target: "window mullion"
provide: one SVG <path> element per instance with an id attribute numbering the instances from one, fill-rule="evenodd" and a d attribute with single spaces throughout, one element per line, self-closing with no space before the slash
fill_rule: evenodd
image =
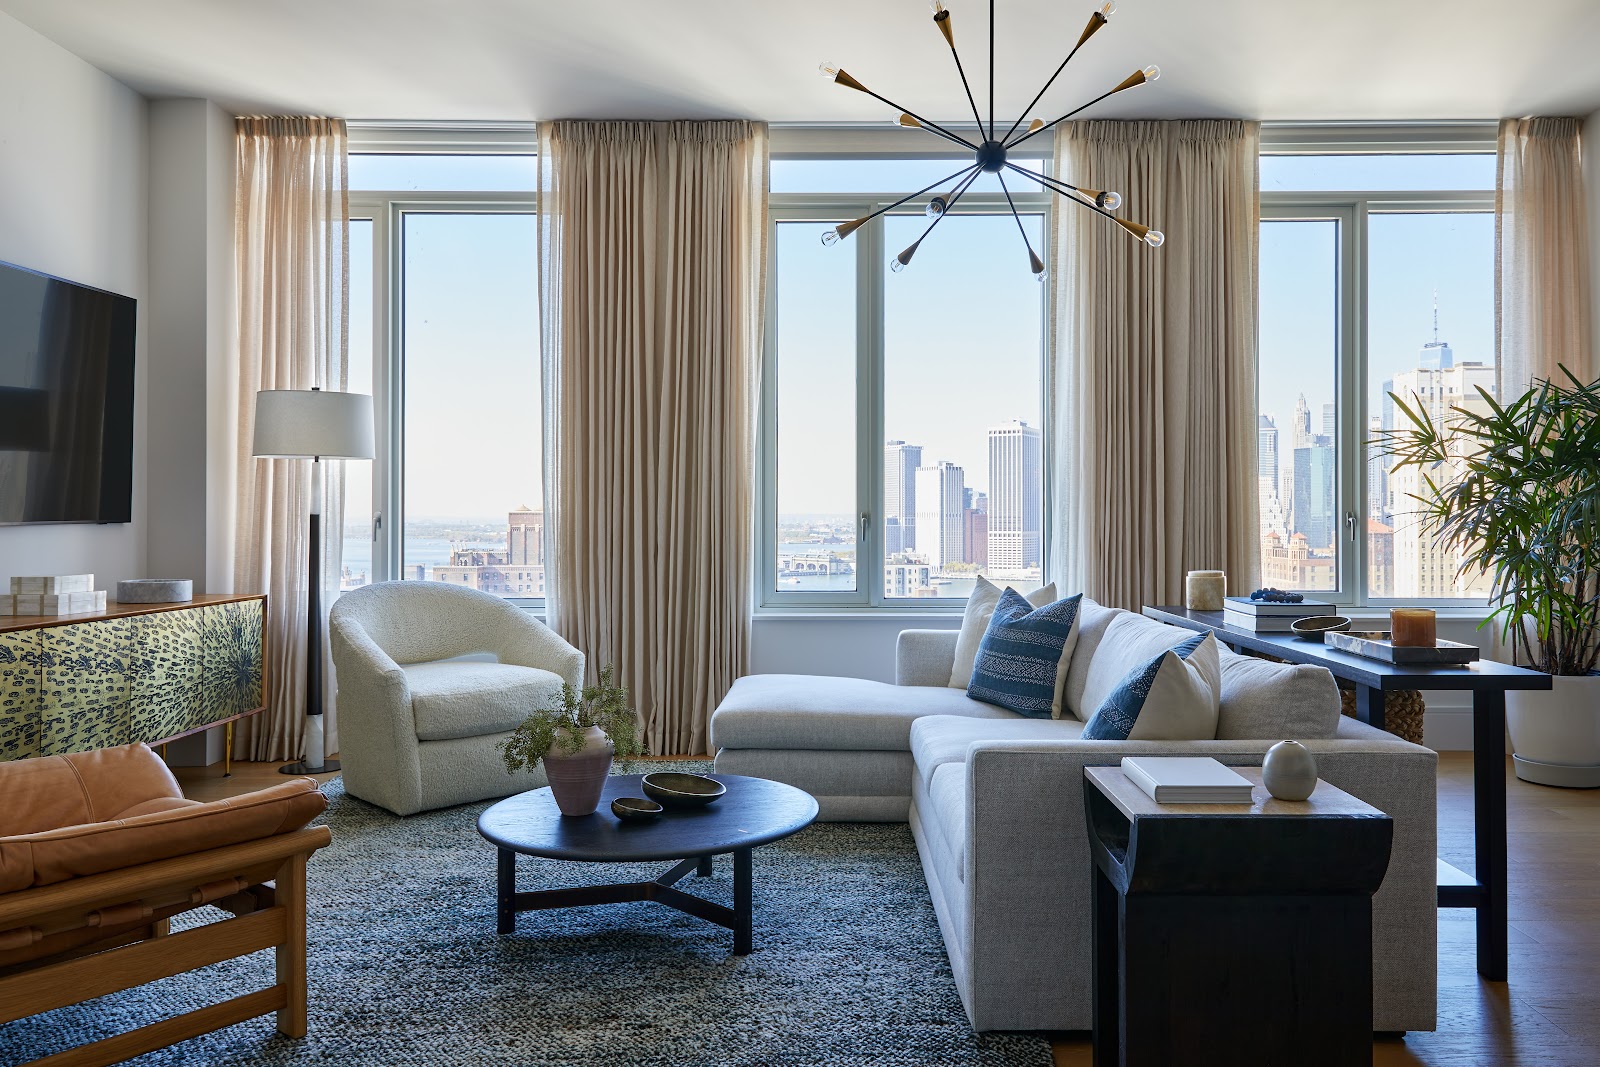
<path id="1" fill-rule="evenodd" d="M 883 356 L 884 351 L 883 220 L 881 216 L 860 231 L 861 239 L 857 249 L 858 401 L 858 514 L 868 516 L 868 521 L 857 525 L 857 591 L 870 606 L 882 606 L 885 598 L 884 578 L 885 540 L 883 525 L 884 429 L 883 390 L 884 377 Z M 863 215 L 876 207 L 863 208 Z"/>

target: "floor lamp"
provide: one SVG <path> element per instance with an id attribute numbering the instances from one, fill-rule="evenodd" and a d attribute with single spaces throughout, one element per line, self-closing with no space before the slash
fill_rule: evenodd
<path id="1" fill-rule="evenodd" d="M 264 390 L 257 392 L 253 453 L 258 458 L 312 459 L 309 547 L 306 683 L 306 759 L 280 768 L 283 773 L 295 775 L 339 770 L 339 761 L 325 759 L 321 593 L 321 514 L 324 501 L 323 459 L 373 459 L 373 413 L 371 396 L 315 389 L 307 390 Z"/>

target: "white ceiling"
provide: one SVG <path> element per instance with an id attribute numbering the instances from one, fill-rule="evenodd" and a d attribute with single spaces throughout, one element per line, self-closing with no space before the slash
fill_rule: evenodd
<path id="1" fill-rule="evenodd" d="M 818 60 L 837 62 L 871 88 L 933 119 L 954 120 L 969 112 L 925 0 L 139 0 L 0 0 L 3 10 L 148 96 L 205 96 L 239 112 L 320 113 L 360 119 L 519 120 L 567 117 L 746 117 L 777 121 L 871 121 L 887 116 L 887 108 L 816 76 Z M 1600 109 L 1600 1 L 1586 0 L 1121 0 L 1121 9 L 1080 55 L 1039 110 L 1048 120 L 1106 89 L 1137 67 L 1157 62 L 1164 72 L 1159 83 L 1128 92 L 1086 114 L 1098 116 L 1225 116 L 1279 119 L 1426 120 L 1536 114 L 1586 114 Z M 1069 48 L 1096 4 L 1091 0 L 998 0 L 998 95 L 1009 122 Z M 979 101 L 987 97 L 987 16 L 982 0 L 947 0 Z"/>

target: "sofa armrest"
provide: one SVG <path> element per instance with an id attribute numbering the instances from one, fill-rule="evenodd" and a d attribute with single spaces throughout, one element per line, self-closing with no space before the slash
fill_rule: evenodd
<path id="1" fill-rule="evenodd" d="M 551 671 L 576 688 L 584 684 L 585 656 L 544 623 L 518 610 L 520 616 L 515 625 L 502 630 L 499 636 L 501 644 L 495 651 L 502 662 Z"/>
<path id="2" fill-rule="evenodd" d="M 337 686 L 337 704 L 340 726 L 340 754 L 346 788 L 351 794 L 376 803 L 391 803 L 391 810 L 417 810 L 420 803 L 420 762 L 415 718 L 408 680 L 402 668 L 389 657 L 359 625 L 335 618 L 330 625 L 329 636 Z"/>
<path id="3" fill-rule="evenodd" d="M 1212 756 L 1229 765 L 1259 765 L 1271 741 L 1121 742 L 1076 741 L 978 742 L 969 747 L 967 765 L 965 884 L 971 936 L 967 949 L 975 988 L 995 1012 L 1008 1003 L 1058 996 L 1074 1009 L 1063 1028 L 1091 1027 L 1091 861 L 1085 821 L 1083 767 L 1118 764 L 1124 755 Z M 1393 739 L 1304 741 L 1317 759 L 1319 776 L 1388 813 L 1396 828 L 1387 875 L 1374 900 L 1375 1027 L 1381 1030 L 1430 1029 L 1434 1023 L 1436 950 L 1436 753 Z"/>
<path id="4" fill-rule="evenodd" d="M 896 684 L 903 686 L 948 686 L 953 666 L 959 630 L 910 629 L 901 631 L 898 637 L 896 649 Z"/>

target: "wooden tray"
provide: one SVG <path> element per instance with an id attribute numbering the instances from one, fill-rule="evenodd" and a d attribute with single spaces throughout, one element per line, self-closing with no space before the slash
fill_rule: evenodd
<path id="1" fill-rule="evenodd" d="M 1471 663 L 1480 659 L 1481 651 L 1478 647 L 1440 639 L 1435 647 L 1396 646 L 1390 641 L 1390 631 L 1348 632 L 1330 632 L 1325 633 L 1324 641 L 1330 647 L 1382 662 L 1417 665 L 1446 665 Z"/>

